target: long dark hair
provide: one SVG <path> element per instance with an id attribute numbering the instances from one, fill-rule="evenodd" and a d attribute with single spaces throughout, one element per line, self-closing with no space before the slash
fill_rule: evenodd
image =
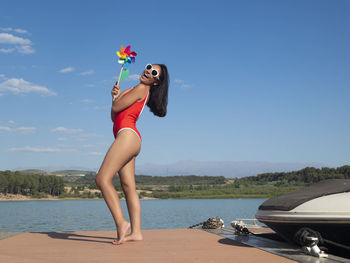
<path id="1" fill-rule="evenodd" d="M 155 85 L 151 86 L 150 91 L 150 96 L 147 105 L 150 109 L 151 112 L 155 115 L 160 117 L 164 117 L 167 113 L 168 95 L 169 77 L 167 67 L 163 64 L 155 64 L 160 66 L 161 68 L 161 72 L 159 81 L 158 85 Z"/>

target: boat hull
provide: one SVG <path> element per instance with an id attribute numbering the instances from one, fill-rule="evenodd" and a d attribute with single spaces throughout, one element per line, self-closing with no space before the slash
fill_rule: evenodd
<path id="1" fill-rule="evenodd" d="M 302 228 L 309 228 L 320 233 L 322 238 L 345 245 L 350 247 L 350 221 L 348 222 L 345 221 L 336 223 L 335 221 L 329 222 L 322 222 L 318 221 L 314 222 L 311 221 L 307 222 L 305 221 L 285 222 L 269 220 L 270 221 L 262 220 L 258 220 L 265 224 L 272 229 L 281 236 L 281 237 L 290 242 L 294 242 L 294 238 L 295 234 Z"/>
<path id="2" fill-rule="evenodd" d="M 295 234 L 302 228 L 309 228 L 320 233 L 322 238 L 346 246 L 350 247 L 350 192 L 346 192 L 344 193 L 340 193 L 322 196 L 312 199 L 301 204 L 288 211 L 286 211 L 275 209 L 269 210 L 267 206 L 261 206 L 256 214 L 256 218 L 261 222 L 265 224 L 272 229 L 279 235 L 286 240 L 294 243 Z M 330 252 L 342 250 L 333 245 L 326 242 L 324 245 Z M 343 255 L 350 255 L 349 250 L 339 253 Z"/>

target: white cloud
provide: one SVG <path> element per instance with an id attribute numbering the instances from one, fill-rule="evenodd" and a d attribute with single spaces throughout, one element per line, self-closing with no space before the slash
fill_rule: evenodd
<path id="1" fill-rule="evenodd" d="M 89 139 L 87 138 L 99 136 L 93 133 L 90 134 L 80 134 L 72 138 L 73 139 L 77 141 L 86 141 Z"/>
<path id="2" fill-rule="evenodd" d="M 53 129 L 50 131 L 55 132 L 59 132 L 68 133 L 68 134 L 81 132 L 84 130 L 80 129 L 73 129 L 62 127 L 57 127 Z"/>
<path id="3" fill-rule="evenodd" d="M 47 153 L 61 152 L 62 150 L 58 148 L 44 147 L 40 147 L 24 146 L 26 147 L 15 148 L 17 147 L 7 149 L 12 152 L 26 152 Z"/>
<path id="4" fill-rule="evenodd" d="M 26 54 L 30 54 L 35 53 L 35 50 L 29 45 L 23 45 L 21 46 L 17 46 L 16 48 L 19 53 Z"/>
<path id="5" fill-rule="evenodd" d="M 13 31 L 17 33 L 23 34 L 27 34 L 28 32 L 29 31 L 22 29 L 18 28 L 14 28 L 8 27 L 6 28 L 0 28 L 2 31 L 10 32 Z"/>
<path id="6" fill-rule="evenodd" d="M 95 106 L 94 109 L 97 110 L 106 110 L 110 108 L 111 107 L 106 105 L 104 106 Z"/>
<path id="7" fill-rule="evenodd" d="M 75 137 L 74 139 L 77 141 L 82 142 L 87 141 L 87 138 L 85 137 Z"/>
<path id="8" fill-rule="evenodd" d="M 95 144 L 89 144 L 81 145 L 82 148 L 97 148 L 101 147 L 106 148 L 104 147 L 109 147 L 109 144 L 103 143 L 97 143 Z"/>
<path id="9" fill-rule="evenodd" d="M 85 99 L 81 101 L 85 103 L 91 103 L 95 101 L 91 99 Z"/>
<path id="10" fill-rule="evenodd" d="M 15 29 L 13 30 L 17 33 L 26 34 L 29 32 L 27 30 L 21 29 Z"/>
<path id="11" fill-rule="evenodd" d="M 6 74 L 0 74 L 0 79 L 5 80 L 7 79 L 5 75 Z"/>
<path id="12" fill-rule="evenodd" d="M 95 148 L 96 146 L 97 145 L 89 144 L 85 144 L 87 145 L 83 145 L 80 147 L 87 148 Z"/>
<path id="13" fill-rule="evenodd" d="M 126 80 L 131 81 L 138 81 L 140 77 L 140 75 L 136 74 L 132 74 L 128 76 Z"/>
<path id="14" fill-rule="evenodd" d="M 34 127 L 22 127 L 14 128 L 6 126 L 0 126 L 0 132 L 20 132 L 18 133 L 25 134 L 34 133 L 36 132 L 36 128 Z M 14 124 L 14 122 L 12 121 L 7 122 L 10 124 Z"/>
<path id="15" fill-rule="evenodd" d="M 12 125 L 16 123 L 12 120 L 9 120 L 8 123 Z"/>
<path id="16" fill-rule="evenodd" d="M 94 71 L 92 68 L 91 70 L 79 73 L 81 74 L 79 75 L 90 75 L 94 73 Z"/>
<path id="17" fill-rule="evenodd" d="M 16 49 L 18 53 L 26 54 L 30 54 L 35 53 L 35 51 L 32 46 L 33 44 L 31 40 L 25 38 L 19 37 L 9 33 L 0 33 L 0 44 L 11 45 L 16 45 L 13 47 L 4 47 L 0 48 L 0 53 L 13 53 Z M 23 29 L 4 28 L 0 28 L 4 31 L 9 31 L 7 32 L 13 31 L 17 33 L 27 33 L 27 31 Z"/>
<path id="18" fill-rule="evenodd" d="M 180 88 L 183 89 L 187 89 L 192 87 L 192 85 L 187 84 L 184 84 L 180 85 Z"/>
<path id="19" fill-rule="evenodd" d="M 101 152 L 89 152 L 89 155 L 97 156 L 101 156 L 105 154 Z"/>
<path id="20" fill-rule="evenodd" d="M 186 81 L 179 79 L 175 79 L 174 82 L 178 86 L 182 89 L 187 89 L 192 87 L 193 86 L 184 82 Z"/>
<path id="21" fill-rule="evenodd" d="M 0 43 L 3 44 L 13 44 L 26 45 L 30 45 L 33 43 L 28 39 L 27 39 L 15 36 L 11 34 L 7 33 L 0 33 Z"/>
<path id="22" fill-rule="evenodd" d="M 20 127 L 15 130 L 23 134 L 34 133 L 36 132 L 36 128 L 34 127 Z"/>
<path id="23" fill-rule="evenodd" d="M 0 48 L 0 53 L 6 53 L 4 54 L 11 53 L 16 50 L 14 49 L 16 48 Z"/>
<path id="24" fill-rule="evenodd" d="M 73 67 L 68 67 L 64 68 L 58 71 L 61 73 L 68 73 L 73 71 L 76 69 Z"/>
<path id="25" fill-rule="evenodd" d="M 183 80 L 179 79 L 175 79 L 174 82 L 176 84 L 180 84 L 184 82 Z"/>
<path id="26" fill-rule="evenodd" d="M 37 85 L 33 83 L 26 81 L 25 80 L 21 78 L 22 79 L 11 78 L 13 79 L 8 79 L 1 83 L 0 84 L 0 91 L 8 91 L 14 93 L 12 94 L 29 93 L 38 93 L 42 95 L 53 96 L 57 95 L 56 93 L 50 90 L 44 86 Z"/>
<path id="27" fill-rule="evenodd" d="M 0 126 L 0 132 L 11 132 L 12 130 L 12 128 L 10 127 L 4 126 Z"/>

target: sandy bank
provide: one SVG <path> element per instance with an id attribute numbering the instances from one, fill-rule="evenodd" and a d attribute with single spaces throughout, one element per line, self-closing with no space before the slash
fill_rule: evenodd
<path id="1" fill-rule="evenodd" d="M 4 194 L 0 193 L 0 201 L 20 201 L 39 200 L 103 200 L 103 198 L 73 198 L 75 197 L 69 198 L 60 198 L 48 195 L 48 197 L 44 198 L 32 198 L 29 196 L 22 195 L 18 194 Z M 145 197 L 141 199 L 156 199 L 158 198 Z M 121 198 L 121 200 L 125 200 L 125 198 Z"/>

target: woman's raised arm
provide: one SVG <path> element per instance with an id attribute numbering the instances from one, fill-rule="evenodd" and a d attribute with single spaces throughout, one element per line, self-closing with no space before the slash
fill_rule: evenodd
<path id="1" fill-rule="evenodd" d="M 119 95 L 113 102 L 112 105 L 112 112 L 116 113 L 121 111 L 125 109 L 134 103 L 139 100 L 141 100 L 146 96 L 147 92 L 147 88 L 146 86 L 142 84 L 138 84 L 137 86 L 131 89 L 131 91 L 124 95 L 124 94 Z"/>

